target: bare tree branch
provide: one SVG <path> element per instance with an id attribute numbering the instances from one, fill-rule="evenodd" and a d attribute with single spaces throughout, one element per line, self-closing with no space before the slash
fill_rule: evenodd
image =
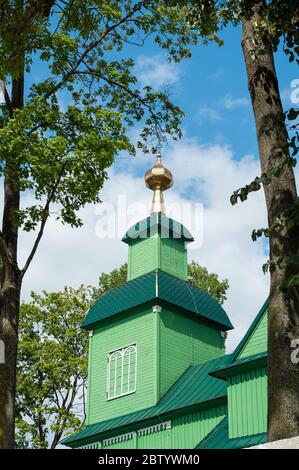
<path id="1" fill-rule="evenodd" d="M 56 447 L 60 440 L 62 436 L 64 427 L 66 422 L 68 418 L 68 414 L 72 407 L 77 394 L 77 377 L 76 377 L 72 386 L 68 391 L 68 396 L 71 390 L 71 394 L 69 402 L 67 406 L 66 407 L 65 406 L 66 402 L 64 403 L 63 407 L 65 407 L 66 414 L 65 417 L 60 424 L 60 430 L 55 432 L 55 434 L 51 445 L 51 449 L 56 448 Z"/>
<path id="2" fill-rule="evenodd" d="M 44 208 L 43 211 L 44 216 L 41 222 L 40 228 L 32 249 L 24 266 L 21 270 L 21 277 L 23 277 L 29 266 L 36 252 L 42 237 L 46 223 L 49 217 L 49 208 L 62 177 L 67 162 L 64 162 L 61 169 L 60 174 L 48 197 Z"/>
<path id="3" fill-rule="evenodd" d="M 148 4 L 152 3 L 152 0 L 144 0 L 137 3 L 129 13 L 123 17 L 123 18 L 106 29 L 100 37 L 89 45 L 80 56 L 74 65 L 51 90 L 50 90 L 43 96 L 46 100 L 60 89 L 72 75 L 76 72 L 78 68 L 90 52 L 94 49 L 112 32 L 117 28 L 123 24 L 135 14 L 135 13 Z"/>
<path id="4" fill-rule="evenodd" d="M 88 71 L 83 71 L 79 70 L 74 73 L 79 74 L 95 76 L 101 79 L 111 85 L 116 86 L 122 89 L 132 97 L 136 99 L 141 103 L 147 108 L 154 119 L 156 120 L 156 117 L 149 103 L 148 103 L 140 96 L 138 92 L 135 92 L 123 84 L 108 78 L 96 71 L 92 69 L 84 62 L 84 65 L 87 67 Z"/>

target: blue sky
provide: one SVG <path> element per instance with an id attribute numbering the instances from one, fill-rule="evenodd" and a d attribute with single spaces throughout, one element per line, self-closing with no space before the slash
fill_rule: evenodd
<path id="1" fill-rule="evenodd" d="M 216 142 L 223 144 L 233 145 L 236 151 L 236 159 L 245 153 L 257 153 L 257 144 L 252 110 L 247 85 L 246 72 L 241 45 L 241 28 L 229 27 L 221 33 L 221 37 L 224 41 L 224 46 L 220 47 L 213 42 L 206 46 L 201 44 L 192 48 L 192 58 L 184 61 L 178 65 L 169 66 L 169 82 L 165 78 L 165 82 L 170 84 L 172 99 L 187 113 L 183 123 L 186 133 L 191 136 L 196 135 L 202 143 Z M 290 64 L 284 53 L 278 52 L 275 57 L 277 70 L 284 103 L 286 108 L 290 105 L 288 98 L 291 80 L 298 75 L 296 63 Z M 161 51 L 149 44 L 139 54 L 135 55 L 137 62 L 143 54 L 146 57 L 155 55 L 162 56 Z M 148 64 L 149 73 L 152 65 Z"/>
<path id="2" fill-rule="evenodd" d="M 194 219 L 189 227 L 199 244 L 189 247 L 189 257 L 229 280 L 230 287 L 224 307 L 236 328 L 228 337 L 228 350 L 232 349 L 242 337 L 268 294 L 269 278 L 262 273 L 261 265 L 267 260 L 267 244 L 261 240 L 253 244 L 250 237 L 251 231 L 266 224 L 266 209 L 262 191 L 251 196 L 248 202 L 232 207 L 228 199 L 233 191 L 252 180 L 259 172 L 259 163 L 253 115 L 247 87 L 247 81 L 241 46 L 241 28 L 229 28 L 222 33 L 225 44 L 220 48 L 213 44 L 207 46 L 199 45 L 193 48 L 193 56 L 180 64 L 169 64 L 165 55 L 151 43 L 142 48 L 137 47 L 130 50 L 136 63 L 136 72 L 140 85 L 150 84 L 157 89 L 166 85 L 171 86 L 171 97 L 186 113 L 183 123 L 183 139 L 179 142 L 171 143 L 162 150 L 165 165 L 173 171 L 175 186 L 165 194 L 166 203 L 182 205 L 187 202 L 201 203 L 204 209 L 195 211 Z M 131 223 L 148 214 L 152 194 L 144 186 L 143 173 L 153 162 L 152 158 L 139 153 L 135 158 L 122 154 L 109 171 L 110 177 L 101 194 L 103 205 L 85 207 L 80 213 L 85 224 L 83 228 L 77 230 L 62 226 L 53 219 L 49 223 L 39 250 L 24 281 L 23 299 L 28 299 L 31 290 L 37 291 L 62 289 L 64 285 L 96 284 L 100 272 L 108 272 L 127 260 L 127 247 L 119 240 Z M 103 207 L 107 208 L 107 224 L 113 224 L 119 211 L 119 198 L 125 198 L 128 204 L 136 209 L 115 236 L 105 239 L 99 235 L 103 218 Z M 290 107 L 291 81 L 299 77 L 296 66 L 288 63 L 287 58 L 278 52 L 276 60 L 280 86 L 285 106 Z M 21 235 L 20 259 L 25 259 L 33 240 L 33 234 Z M 44 69 L 38 65 L 32 71 L 32 78 L 37 79 Z M 137 126 L 129 132 L 134 139 L 140 130 Z M 24 205 L 32 202 L 32 195 L 27 194 L 23 201 Z M 142 203 L 146 210 L 139 212 L 135 206 Z M 173 217 L 181 221 L 179 210 Z M 192 223 L 200 220 L 199 226 Z"/>

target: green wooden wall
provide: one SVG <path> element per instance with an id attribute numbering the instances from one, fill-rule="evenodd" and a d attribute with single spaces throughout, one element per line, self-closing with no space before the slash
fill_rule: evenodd
<path id="1" fill-rule="evenodd" d="M 154 236 L 147 238 L 135 241 L 129 246 L 128 263 L 128 280 L 131 280 L 156 269 L 160 269 L 183 280 L 188 280 L 187 252 L 184 240 L 167 238 L 161 238 L 157 233 Z"/>
<path id="2" fill-rule="evenodd" d="M 128 281 L 154 270 L 158 267 L 158 254 L 159 252 L 158 247 L 159 243 L 159 239 L 158 234 L 154 236 L 149 238 L 141 239 L 132 243 L 129 247 L 128 258 L 128 273 L 127 277 Z"/>
<path id="3" fill-rule="evenodd" d="M 266 432 L 267 428 L 267 377 L 266 368 L 260 368 L 247 371 L 231 377 L 228 380 L 228 411 L 229 433 L 230 438 L 245 436 L 260 433 Z"/>
<path id="4" fill-rule="evenodd" d="M 137 428 L 135 424 L 133 432 L 134 437 L 127 441 L 109 445 L 98 445 L 102 448 L 109 449 L 126 449 L 130 448 L 147 449 L 192 449 L 221 421 L 226 414 L 227 407 L 225 403 L 216 406 L 202 407 L 185 414 L 172 418 L 169 416 L 165 418 L 161 416 L 156 422 L 159 423 L 165 420 L 171 420 L 171 428 L 152 433 L 144 436 L 137 435 L 137 430 L 147 426 L 146 422 L 140 423 Z M 103 440 L 107 437 L 104 435 L 96 440 Z M 109 437 L 113 437 L 110 433 Z"/>
<path id="5" fill-rule="evenodd" d="M 167 429 L 144 436 L 137 436 L 137 448 L 140 449 L 157 449 L 161 448 L 165 449 L 169 449 L 172 447 L 171 442 L 171 429 Z"/>
<path id="6" fill-rule="evenodd" d="M 90 339 L 89 353 L 87 423 L 91 424 L 142 409 L 157 403 L 160 399 L 190 365 L 201 363 L 224 354 L 224 341 L 219 331 L 198 321 L 170 310 L 163 307 L 160 313 L 153 313 L 150 306 L 146 311 L 141 310 L 133 314 L 129 314 L 96 329 Z M 107 354 L 112 351 L 133 343 L 137 343 L 137 381 L 136 392 L 129 395 L 107 400 L 106 390 Z"/>
<path id="7" fill-rule="evenodd" d="M 87 423 L 90 424 L 108 419 L 151 406 L 156 403 L 157 399 L 157 364 L 158 360 L 156 356 L 157 352 L 157 342 L 156 329 L 157 319 L 156 314 L 152 314 L 152 309 L 148 307 L 148 310 L 122 317 L 106 325 L 95 330 L 90 342 L 90 350 L 88 390 L 88 410 Z M 107 401 L 106 390 L 106 380 L 107 354 L 112 351 L 126 346 L 136 342 L 138 359 L 137 366 L 137 387 L 134 393 Z"/>
<path id="8" fill-rule="evenodd" d="M 223 419 L 227 411 L 227 406 L 224 404 L 219 406 L 200 409 L 192 413 L 187 413 L 179 417 L 172 421 L 171 438 L 171 447 L 174 448 L 190 449 L 195 447 L 219 422 Z"/>
<path id="9" fill-rule="evenodd" d="M 160 359 L 159 372 L 159 397 L 162 397 L 166 392 L 176 381 L 189 365 L 194 364 L 202 363 L 224 354 L 224 341 L 221 336 L 220 331 L 213 328 L 193 319 L 171 311 L 163 307 L 160 314 L 159 329 L 159 355 Z"/>
<path id="10" fill-rule="evenodd" d="M 185 247 L 185 242 L 179 239 L 161 238 L 160 247 L 160 269 L 170 274 L 180 278 L 184 280 L 188 280 L 187 250 Z"/>
<path id="11" fill-rule="evenodd" d="M 253 332 L 241 351 L 236 359 L 240 359 L 263 352 L 267 351 L 267 311 L 266 311 L 256 326 Z"/>

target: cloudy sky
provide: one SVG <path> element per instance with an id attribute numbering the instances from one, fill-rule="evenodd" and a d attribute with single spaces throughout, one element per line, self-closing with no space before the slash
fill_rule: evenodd
<path id="1" fill-rule="evenodd" d="M 135 69 L 141 86 L 150 85 L 157 89 L 166 85 L 170 87 L 172 100 L 181 106 L 186 115 L 183 124 L 183 137 L 180 142 L 170 143 L 163 149 L 163 160 L 174 176 L 174 187 L 165 194 L 165 199 L 172 216 L 187 225 L 197 242 L 189 245 L 189 260 L 194 259 L 229 282 L 228 298 L 224 306 L 235 327 L 234 331 L 230 332 L 227 344 L 229 351 L 236 345 L 252 321 L 268 294 L 269 278 L 262 273 L 262 264 L 267 260 L 267 244 L 263 241 L 252 243 L 250 236 L 252 229 L 266 225 L 266 214 L 264 196 L 261 191 L 252 195 L 246 203 L 231 206 L 229 198 L 234 190 L 251 181 L 260 172 L 253 116 L 247 89 L 245 70 L 240 42 L 241 34 L 240 29 L 229 29 L 223 36 L 225 44 L 221 49 L 214 45 L 194 47 L 192 58 L 179 65 L 168 63 L 166 57 L 152 44 L 132 50 L 136 65 Z M 108 272 L 127 260 L 127 247 L 120 239 L 129 225 L 148 214 L 152 193 L 144 187 L 143 172 L 154 162 L 151 157 L 139 154 L 134 158 L 121 154 L 109 172 L 109 178 L 101 194 L 103 204 L 97 207 L 89 206 L 80 211 L 85 227 L 78 229 L 72 229 L 50 220 L 38 252 L 24 281 L 22 298 L 27 301 L 31 291 L 52 290 L 62 289 L 64 285 L 96 284 L 99 273 Z M 297 79 L 295 66 L 289 65 L 284 57 L 277 54 L 277 65 L 284 105 L 289 107 L 293 80 Z M 33 239 L 32 235 L 20 235 L 20 256 L 23 261 L 28 253 Z M 192 208 L 192 217 L 186 222 L 180 209 L 190 204 Z M 137 128 L 130 131 L 133 138 L 139 133 Z M 31 195 L 27 194 L 25 203 L 30 201 Z"/>

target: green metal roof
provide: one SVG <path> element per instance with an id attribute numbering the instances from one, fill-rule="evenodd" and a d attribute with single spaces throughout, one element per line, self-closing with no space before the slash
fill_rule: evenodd
<path id="1" fill-rule="evenodd" d="M 220 328 L 224 330 L 232 329 L 233 327 L 226 313 L 222 307 L 211 295 L 199 288 L 191 285 L 187 282 L 182 280 L 163 271 L 156 270 L 134 279 L 118 287 L 114 288 L 99 298 L 95 304 L 89 310 L 82 324 L 82 328 L 88 329 L 92 329 L 96 323 L 133 308 L 151 301 L 163 301 L 176 306 L 198 317 L 214 323 Z"/>
<path id="2" fill-rule="evenodd" d="M 239 360 L 232 361 L 232 363 L 223 366 L 211 372 L 210 375 L 222 379 L 226 380 L 230 376 L 237 374 L 241 370 L 242 372 L 247 370 L 251 370 L 253 368 L 264 367 L 267 363 L 267 352 L 263 352 L 261 353 L 255 354 Z M 233 360 L 233 353 L 232 355 L 231 355 Z"/>
<path id="3" fill-rule="evenodd" d="M 191 242 L 195 240 L 188 229 L 178 222 L 172 219 L 167 217 L 160 212 L 159 213 L 155 213 L 143 220 L 138 222 L 130 228 L 122 239 L 122 241 L 129 244 L 132 242 L 152 236 L 156 235 L 158 233 L 163 238 L 174 238 L 183 240 L 187 242 Z"/>
<path id="4" fill-rule="evenodd" d="M 253 446 L 261 444 L 267 442 L 267 437 L 266 433 L 263 433 L 247 436 L 238 437 L 238 438 L 229 439 L 228 432 L 228 418 L 226 417 L 195 447 L 198 449 L 231 449 L 244 448 Z"/>
<path id="5" fill-rule="evenodd" d="M 186 407 L 203 404 L 208 401 L 226 397 L 227 391 L 227 386 L 225 381 L 219 380 L 209 375 L 209 372 L 219 367 L 228 363 L 231 359 L 231 355 L 225 355 L 202 364 L 194 366 L 190 366 L 170 389 L 155 406 L 125 415 L 101 422 L 87 426 L 84 429 L 62 441 L 63 445 L 72 445 L 79 441 L 86 440 L 93 438 L 100 434 L 116 429 L 135 423 L 166 414 Z"/>

